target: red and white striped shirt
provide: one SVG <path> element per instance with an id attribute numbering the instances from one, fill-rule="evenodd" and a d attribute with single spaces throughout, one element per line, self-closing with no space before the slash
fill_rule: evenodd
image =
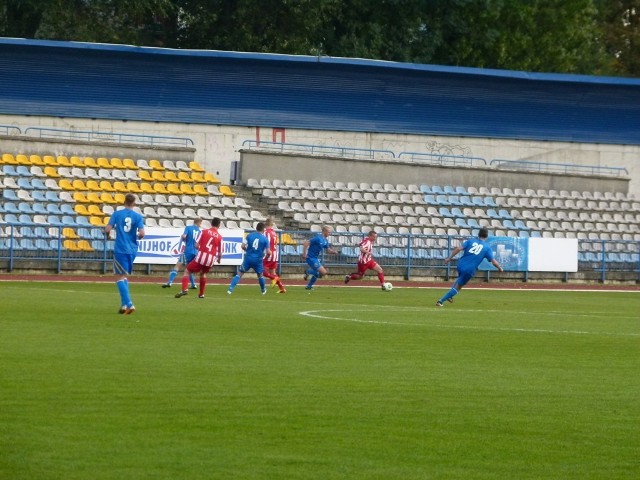
<path id="1" fill-rule="evenodd" d="M 265 229 L 264 234 L 269 242 L 269 251 L 271 252 L 271 256 L 265 260 L 272 262 L 277 262 L 279 259 L 278 236 L 273 228 L 270 227 Z"/>
<path id="2" fill-rule="evenodd" d="M 213 266 L 215 262 L 221 258 L 222 254 L 222 237 L 216 228 L 212 227 L 202 232 L 198 242 L 198 252 L 194 260 L 201 265 L 208 267 Z"/>
<path id="3" fill-rule="evenodd" d="M 373 244 L 372 240 L 368 237 L 366 237 L 359 243 L 360 250 L 360 254 L 358 262 L 363 264 L 367 263 L 372 260 Z"/>

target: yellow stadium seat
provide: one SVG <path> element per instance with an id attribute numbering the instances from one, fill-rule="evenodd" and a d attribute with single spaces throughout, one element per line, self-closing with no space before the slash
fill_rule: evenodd
<path id="1" fill-rule="evenodd" d="M 96 162 L 98 167 L 100 168 L 111 169 L 112 167 L 111 163 L 110 162 L 107 158 L 101 157 L 99 158 L 98 158 Z"/>
<path id="2" fill-rule="evenodd" d="M 83 163 L 85 167 L 94 168 L 100 168 L 97 161 L 92 157 L 84 157 L 83 162 Z"/>
<path id="3" fill-rule="evenodd" d="M 161 171 L 153 171 L 151 174 L 153 181 L 160 182 L 165 182 L 168 180 L 167 179 Z"/>
<path id="4" fill-rule="evenodd" d="M 174 183 L 171 183 L 167 184 L 167 191 L 171 194 L 175 194 L 179 195 L 183 192 L 181 192 L 179 184 Z"/>
<path id="5" fill-rule="evenodd" d="M 149 166 L 154 170 L 163 171 L 166 169 L 162 165 L 158 160 L 150 160 L 149 162 Z"/>
<path id="6" fill-rule="evenodd" d="M 146 182 L 153 182 L 154 180 L 149 172 L 145 170 L 141 170 L 139 173 L 139 175 L 140 179 Z"/>
<path id="7" fill-rule="evenodd" d="M 57 169 L 53 167 L 49 166 L 48 166 L 44 168 L 44 173 L 49 177 L 55 178 L 59 178 L 61 176 L 57 173 Z"/>
<path id="8" fill-rule="evenodd" d="M 200 166 L 198 162 L 194 161 L 193 161 L 189 163 L 189 169 L 190 167 L 192 171 L 204 173 L 205 170 Z"/>
<path id="9" fill-rule="evenodd" d="M 115 157 L 113 158 L 111 158 L 111 164 L 112 168 L 121 169 L 126 169 L 122 161 L 122 159 Z"/>
<path id="10" fill-rule="evenodd" d="M 71 191 L 75 191 L 76 189 L 72 184 L 70 180 L 66 179 L 61 179 L 59 182 L 59 186 L 64 190 Z"/>
<path id="11" fill-rule="evenodd" d="M 17 165 L 18 163 L 15 158 L 14 155 L 7 153 L 6 153 L 2 155 L 2 163 L 12 165 Z"/>
<path id="12" fill-rule="evenodd" d="M 134 182 L 127 182 L 126 187 L 129 192 L 136 193 L 141 193 L 142 191 L 141 186 Z M 146 184 L 144 185 L 149 185 L 150 188 L 150 184 Z M 151 191 L 152 193 L 152 189 L 151 187 Z"/>
<path id="13" fill-rule="evenodd" d="M 88 206 L 87 210 L 89 215 L 95 216 L 99 216 L 101 217 L 105 215 L 102 211 L 97 205 L 92 204 Z"/>
<path id="14" fill-rule="evenodd" d="M 167 181 L 172 182 L 180 182 L 180 180 L 174 171 L 166 171 L 164 175 Z"/>
<path id="15" fill-rule="evenodd" d="M 89 242 L 90 241 L 84 240 L 79 240 L 77 243 L 77 247 L 82 251 L 91 252 L 95 251 Z"/>
<path id="16" fill-rule="evenodd" d="M 101 200 L 101 195 L 95 192 L 88 192 L 86 196 L 87 202 L 92 203 L 99 204 L 103 203 L 102 198 Z"/>
<path id="17" fill-rule="evenodd" d="M 196 195 L 196 194 L 193 190 L 192 186 L 189 184 L 184 183 L 180 185 L 180 189 L 181 193 L 191 195 Z"/>
<path id="18" fill-rule="evenodd" d="M 118 192 L 127 193 L 129 192 L 129 190 L 126 185 L 123 182 L 119 181 L 115 181 L 113 185 L 113 189 Z"/>
<path id="19" fill-rule="evenodd" d="M 178 172 L 178 178 L 180 181 L 190 183 L 191 181 L 191 177 L 189 174 L 189 173 L 181 171 L 182 172 Z"/>
<path id="20" fill-rule="evenodd" d="M 67 228 L 63 228 L 62 233 L 63 236 L 68 239 L 75 239 L 79 238 L 74 229 L 70 227 L 65 227 Z"/>
<path id="21" fill-rule="evenodd" d="M 86 186 L 88 190 L 95 191 L 103 191 L 96 180 L 89 180 L 86 182 Z"/>
<path id="22" fill-rule="evenodd" d="M 128 159 L 128 158 L 123 160 L 123 164 L 126 169 L 136 170 L 140 169 L 139 168 L 133 159 Z"/>
<path id="23" fill-rule="evenodd" d="M 42 159 L 40 155 L 32 155 L 28 158 L 30 159 L 30 163 L 33 165 L 43 166 L 46 165 Z"/>
<path id="24" fill-rule="evenodd" d="M 20 154 L 15 157 L 19 165 L 31 165 L 31 164 L 28 157 L 26 155 Z"/>
<path id="25" fill-rule="evenodd" d="M 199 195 L 203 195 L 208 196 L 209 194 L 205 187 L 203 185 L 199 184 L 195 184 L 193 187 L 194 192 Z"/>
<path id="26" fill-rule="evenodd" d="M 226 185 L 223 185 L 219 187 L 219 191 L 225 196 L 230 196 L 232 197 L 237 195 L 232 191 L 230 187 Z"/>
<path id="27" fill-rule="evenodd" d="M 290 234 L 284 233 L 282 235 L 282 243 L 286 245 L 297 245 L 297 242 L 292 238 Z"/>
<path id="28" fill-rule="evenodd" d="M 108 192 L 104 192 L 100 195 L 99 199 L 100 201 L 96 203 L 116 204 L 118 203 L 112 195 Z"/>
<path id="29" fill-rule="evenodd" d="M 91 225 L 100 227 L 104 226 L 104 223 L 102 218 L 100 217 L 92 216 L 89 218 L 89 222 Z"/>
<path id="30" fill-rule="evenodd" d="M 218 184 L 222 182 L 214 175 L 208 172 L 207 171 L 204 175 L 204 178 L 206 182 L 210 183 L 214 183 Z"/>
<path id="31" fill-rule="evenodd" d="M 84 161 L 82 158 L 74 156 L 73 156 L 69 158 L 69 163 L 70 163 L 72 167 L 84 168 Z"/>
<path id="32" fill-rule="evenodd" d="M 143 193 L 157 193 L 153 191 L 153 188 L 150 183 L 144 182 L 143 181 L 140 185 L 140 191 Z"/>
<path id="33" fill-rule="evenodd" d="M 102 180 L 99 185 L 100 189 L 107 192 L 114 192 L 116 191 L 113 187 L 110 182 L 106 180 Z"/>
<path id="34" fill-rule="evenodd" d="M 72 167 L 74 166 L 72 162 L 70 161 L 68 157 L 60 155 L 58 156 L 57 157 L 57 163 L 61 166 L 68 167 Z"/>
<path id="35" fill-rule="evenodd" d="M 113 197 L 116 202 L 116 203 L 120 204 L 124 203 L 125 197 L 125 195 L 121 193 L 115 193 Z"/>
<path id="36" fill-rule="evenodd" d="M 80 251 L 79 247 L 78 247 L 76 242 L 73 240 L 68 239 L 63 241 L 63 247 L 68 250 L 71 251 Z"/>
<path id="37" fill-rule="evenodd" d="M 191 175 L 191 177 L 192 181 L 200 183 L 205 183 L 207 182 L 201 172 L 193 172 Z"/>
<path id="38" fill-rule="evenodd" d="M 74 189 L 80 191 L 85 191 L 89 190 L 86 186 L 83 180 L 78 179 L 74 179 L 72 183 Z"/>
<path id="39" fill-rule="evenodd" d="M 89 203 L 89 201 L 84 193 L 85 192 L 73 192 L 73 198 L 76 202 L 85 203 Z"/>
<path id="40" fill-rule="evenodd" d="M 45 155 L 43 158 L 45 165 L 52 166 L 58 166 L 58 162 L 57 162 L 56 158 L 50 155 Z"/>
<path id="41" fill-rule="evenodd" d="M 76 204 L 74 207 L 74 211 L 78 214 L 87 216 L 90 215 L 89 212 L 84 204 Z"/>
<path id="42" fill-rule="evenodd" d="M 153 189 L 155 193 L 167 194 L 169 193 L 166 187 L 161 183 L 157 183 L 153 185 Z"/>

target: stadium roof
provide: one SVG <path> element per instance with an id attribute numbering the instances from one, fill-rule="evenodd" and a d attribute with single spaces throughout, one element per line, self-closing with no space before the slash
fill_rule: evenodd
<path id="1" fill-rule="evenodd" d="M 640 144 L 640 83 L 638 79 L 538 73 L 412 64 L 359 59 L 213 51 L 181 50 L 115 45 L 0 38 L 0 113 L 13 114 L 250 126 L 266 126 L 308 129 L 572 141 L 604 143 Z"/>

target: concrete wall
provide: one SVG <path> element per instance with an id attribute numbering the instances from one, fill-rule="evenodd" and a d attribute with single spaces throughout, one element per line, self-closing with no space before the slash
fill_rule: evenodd
<path id="1" fill-rule="evenodd" d="M 174 124 L 158 122 L 147 122 L 49 117 L 0 115 L 0 125 L 13 125 L 25 129 L 31 126 L 137 134 L 189 137 L 195 142 L 194 159 L 225 182 L 229 181 L 232 161 L 240 161 L 240 151 L 245 140 L 272 141 L 372 149 L 389 150 L 398 153 L 406 151 L 473 156 L 490 159 L 525 160 L 552 163 L 562 163 L 593 166 L 625 167 L 630 173 L 629 192 L 640 198 L 640 146 L 494 139 L 486 138 L 455 137 L 387 134 L 311 130 L 282 129 L 269 127 L 248 127 L 193 124 Z M 497 186 L 496 179 L 501 177 L 493 176 L 487 186 Z M 466 170 L 452 175 L 467 175 Z M 456 183 L 474 184 L 466 181 L 460 183 L 455 176 Z M 266 178 L 276 177 L 272 171 Z"/>
<path id="2" fill-rule="evenodd" d="M 307 180 L 403 184 L 461 185 L 465 186 L 557 190 L 561 190 L 627 192 L 629 180 L 605 177 L 533 173 L 483 168 L 442 167 L 392 161 L 368 161 L 325 157 L 321 158 L 306 156 L 243 151 L 241 155 L 239 178 L 241 183 L 246 183 L 247 179 L 254 178 Z"/>

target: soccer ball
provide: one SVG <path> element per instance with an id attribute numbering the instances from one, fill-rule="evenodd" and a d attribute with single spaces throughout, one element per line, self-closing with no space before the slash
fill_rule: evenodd
<path id="1" fill-rule="evenodd" d="M 385 282 L 382 286 L 383 290 L 386 291 L 390 291 L 394 288 L 393 287 L 392 283 L 388 282 Z"/>

